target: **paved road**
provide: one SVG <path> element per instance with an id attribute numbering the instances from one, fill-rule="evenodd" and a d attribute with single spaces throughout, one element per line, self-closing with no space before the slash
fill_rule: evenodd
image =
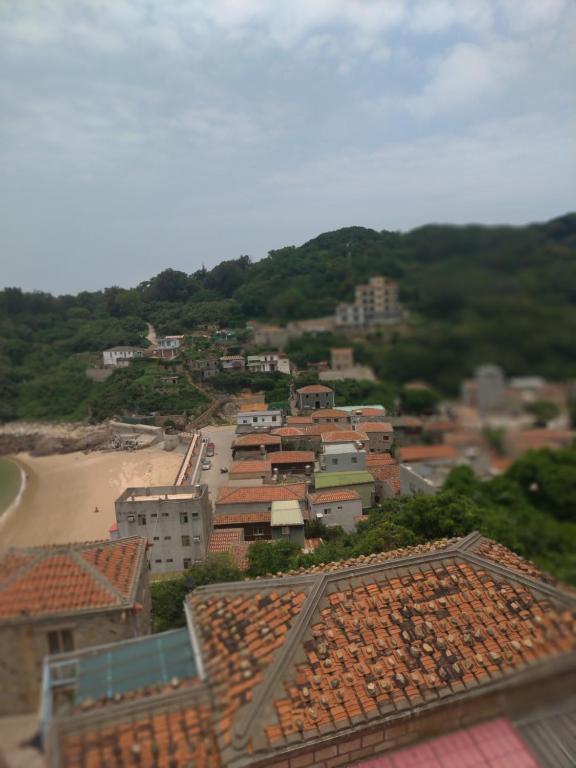
<path id="1" fill-rule="evenodd" d="M 232 461 L 231 450 L 231 445 L 235 437 L 235 426 L 212 426 L 201 429 L 202 436 L 215 443 L 215 454 L 210 460 L 212 464 L 211 469 L 202 471 L 200 475 L 201 482 L 208 484 L 211 499 L 213 503 L 217 499 L 219 487 L 229 483 L 228 474 L 222 474 L 219 470 L 223 467 L 229 467 Z"/>

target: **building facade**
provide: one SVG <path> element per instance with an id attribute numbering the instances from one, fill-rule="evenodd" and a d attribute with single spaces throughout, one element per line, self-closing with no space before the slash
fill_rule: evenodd
<path id="1" fill-rule="evenodd" d="M 297 407 L 300 412 L 305 414 L 318 409 L 334 409 L 335 403 L 335 394 L 333 389 L 323 385 L 307 385 L 296 390 L 297 403 Z"/>
<path id="2" fill-rule="evenodd" d="M 137 535 L 145 537 L 150 542 L 149 564 L 152 573 L 166 573 L 182 571 L 205 559 L 212 525 L 211 516 L 211 507 L 207 485 L 190 486 L 128 487 L 115 503 L 116 517 L 120 537 Z"/>
<path id="3" fill-rule="evenodd" d="M 129 365 L 132 359 L 142 357 L 144 356 L 144 349 L 130 346 L 117 346 L 103 351 L 102 355 L 103 361 L 103 365 L 106 367 L 121 367 Z"/>
<path id="4" fill-rule="evenodd" d="M 352 443 L 328 443 L 323 446 L 323 452 L 320 457 L 320 466 L 322 470 L 330 472 L 364 470 L 366 467 L 366 451 L 360 444 Z"/>
<path id="5" fill-rule="evenodd" d="M 342 489 L 338 490 L 321 491 L 309 495 L 310 519 L 319 520 L 327 527 L 340 527 L 347 532 L 352 532 L 356 529 L 358 520 L 362 515 L 362 501 L 359 494 L 355 490 Z"/>
<path id="6" fill-rule="evenodd" d="M 357 285 L 355 289 L 355 299 L 353 304 L 341 304 L 337 307 L 335 320 L 338 327 L 368 327 L 398 320 L 402 314 L 402 309 L 399 299 L 398 284 L 389 278 L 380 276 L 371 278 L 367 284 Z"/>
<path id="7" fill-rule="evenodd" d="M 282 426 L 282 411 L 278 410 L 252 410 L 239 412 L 236 418 L 237 430 L 238 433 L 246 433 L 260 431 L 267 431 Z"/>

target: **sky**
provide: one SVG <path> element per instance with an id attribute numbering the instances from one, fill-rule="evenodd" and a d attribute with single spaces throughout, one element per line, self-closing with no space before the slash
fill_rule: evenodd
<path id="1" fill-rule="evenodd" d="M 571 0 L 1 0 L 0 5 L 0 284 L 61 294 L 116 285 L 130 287 L 169 267 L 188 272 L 245 254 L 259 260 L 271 249 L 304 242 L 323 232 L 353 225 L 404 231 L 430 222 L 519 224 L 550 219 L 576 208 L 576 53 L 576 4 Z"/>

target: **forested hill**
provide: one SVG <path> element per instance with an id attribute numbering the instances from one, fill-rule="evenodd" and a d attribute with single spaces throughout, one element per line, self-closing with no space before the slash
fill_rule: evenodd
<path id="1" fill-rule="evenodd" d="M 66 403 L 71 391 L 85 385 L 78 362 L 73 376 L 69 371 L 70 359 L 79 353 L 96 352 L 110 345 L 144 343 L 145 321 L 151 321 L 160 333 L 184 332 L 208 321 L 230 326 L 255 317 L 278 322 L 330 314 L 339 301 L 352 299 L 354 285 L 380 273 L 398 278 L 402 298 L 411 313 L 410 334 L 380 348 L 374 341 L 370 353 L 380 375 L 397 381 L 424 377 L 448 392 L 481 361 L 500 362 L 510 374 L 539 373 L 552 378 L 576 377 L 576 214 L 569 214 L 546 223 L 521 227 L 505 227 L 429 225 L 404 234 L 352 227 L 321 235 L 301 246 L 281 248 L 255 264 L 246 255 L 191 274 L 170 269 L 131 289 L 110 288 L 102 291 L 55 298 L 45 293 L 22 293 L 17 287 L 0 291 L 0 418 L 39 416 L 21 402 L 32 403 L 36 392 L 48 389 L 63 393 L 57 382 L 67 381 Z M 200 261 L 202 254 L 191 254 L 191 261 Z M 80 415 L 84 406 L 78 398 Z"/>

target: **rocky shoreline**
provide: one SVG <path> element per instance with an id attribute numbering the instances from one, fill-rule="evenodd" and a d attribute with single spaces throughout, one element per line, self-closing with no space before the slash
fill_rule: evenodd
<path id="1" fill-rule="evenodd" d="M 81 424 L 67 423 L 52 424 L 28 422 L 11 422 L 0 426 L 0 455 L 16 454 L 25 452 L 35 456 L 43 456 L 55 454 L 64 454 L 79 451 L 87 451 L 102 450 L 108 447 L 113 437 L 113 433 L 108 424 L 93 426 Z"/>

